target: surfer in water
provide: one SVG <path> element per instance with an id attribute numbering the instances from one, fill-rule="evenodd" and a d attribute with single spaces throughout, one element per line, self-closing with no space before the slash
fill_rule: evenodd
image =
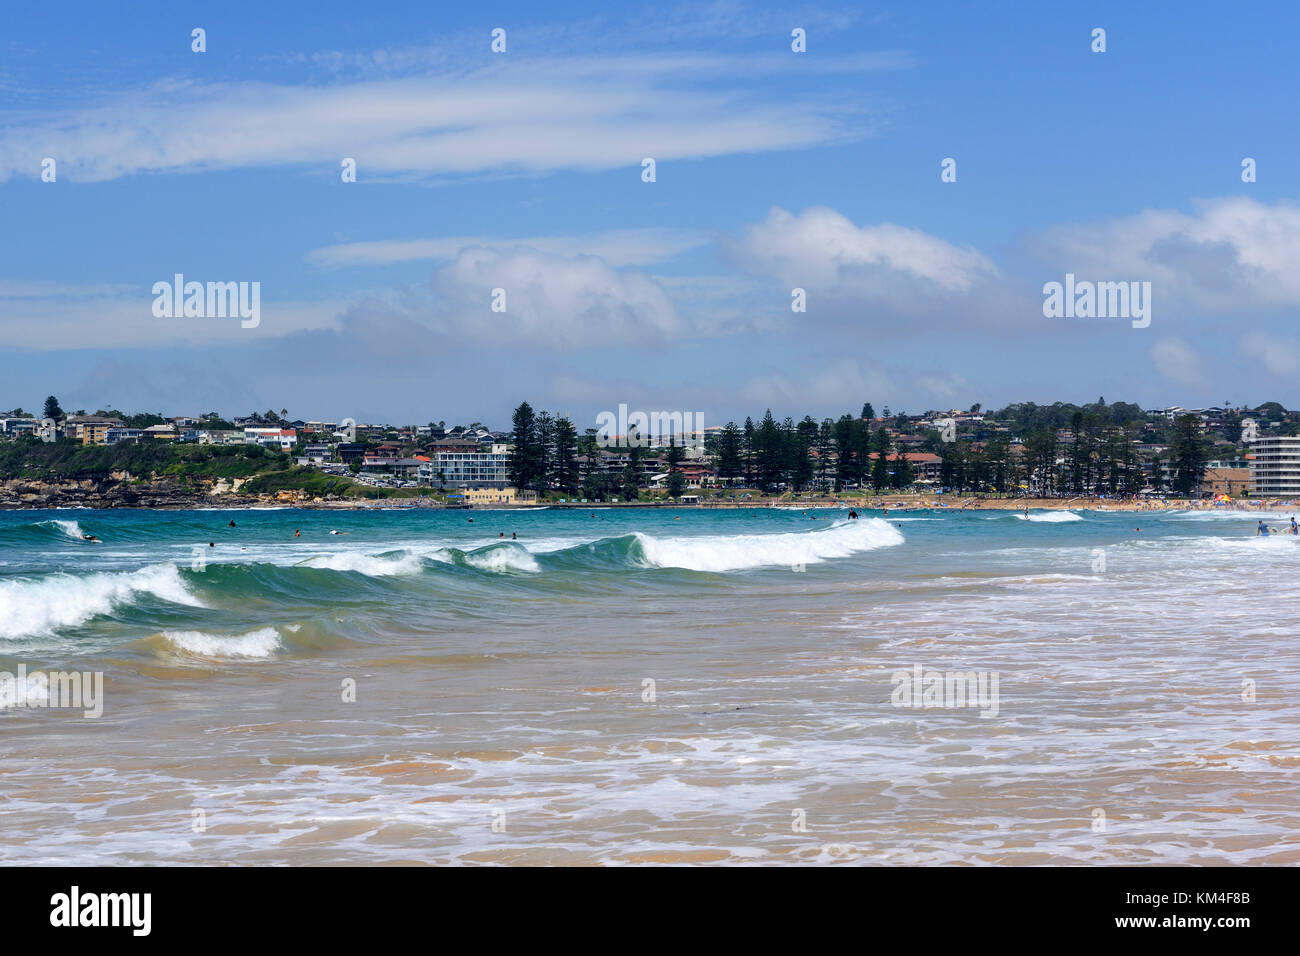
<path id="1" fill-rule="evenodd" d="M 234 528 L 236 525 L 235 521 L 232 518 L 229 522 L 228 527 Z"/>
<path id="2" fill-rule="evenodd" d="M 1261 519 L 1258 523 L 1257 530 L 1257 536 L 1266 535 L 1270 534 L 1270 530 Z"/>
<path id="3" fill-rule="evenodd" d="M 100 542 L 100 539 L 96 536 L 92 534 L 82 534 L 82 540 L 89 542 Z"/>
<path id="4" fill-rule="evenodd" d="M 855 510 L 850 509 L 849 514 L 849 518 L 852 520 L 858 520 L 858 515 Z"/>

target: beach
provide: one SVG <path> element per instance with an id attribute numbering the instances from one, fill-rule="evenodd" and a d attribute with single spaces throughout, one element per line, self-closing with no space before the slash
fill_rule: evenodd
<path id="1" fill-rule="evenodd" d="M 1253 513 L 1176 511 L 1132 517 L 1085 510 L 868 512 L 853 521 L 844 509 L 587 509 L 581 511 L 67 511 L 0 513 L 0 669 L 103 674 L 102 715 L 42 705 L 38 687 L 0 698 L 7 825 L 28 838 L 6 843 L 0 858 L 15 864 L 827 863 L 958 864 L 1294 864 L 1300 861 L 1300 825 L 1293 802 L 1300 660 L 1286 614 L 1262 613 L 1296 599 L 1300 539 L 1255 537 Z M 967 701 L 944 696 L 943 675 L 972 675 Z M 932 673 L 941 677 L 937 699 L 919 693 Z"/>

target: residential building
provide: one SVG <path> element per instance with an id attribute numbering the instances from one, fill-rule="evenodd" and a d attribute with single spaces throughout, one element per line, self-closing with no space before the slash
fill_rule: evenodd
<path id="1" fill-rule="evenodd" d="M 1253 495 L 1264 497 L 1300 497 L 1300 436 L 1269 435 L 1259 437 L 1252 445 L 1252 456 L 1250 460 L 1250 490 Z"/>
<path id="2" fill-rule="evenodd" d="M 138 443 L 141 437 L 142 430 L 138 428 L 124 426 L 108 429 L 105 435 L 105 445 L 115 445 L 125 442 L 134 442 Z"/>
<path id="3" fill-rule="evenodd" d="M 484 488 L 503 489 L 509 485 L 508 468 L 509 448 L 504 444 L 494 444 L 480 447 L 474 442 L 467 443 L 445 440 L 432 443 L 430 461 L 422 463 L 418 473 L 420 480 L 433 486 L 455 488 Z"/>
<path id="4" fill-rule="evenodd" d="M 254 444 L 282 451 L 291 451 L 297 442 L 297 435 L 295 430 L 276 427 L 244 427 L 244 443 L 249 444 Z"/>

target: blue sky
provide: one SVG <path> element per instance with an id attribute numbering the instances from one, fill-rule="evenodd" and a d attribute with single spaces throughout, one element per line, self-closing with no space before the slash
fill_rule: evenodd
<path id="1" fill-rule="evenodd" d="M 837 416 L 866 402 L 908 411 L 1025 401 L 1133 400 L 1147 406 L 1300 401 L 1300 268 L 1293 5 L 1069 3 L 819 5 L 705 4 L 480 4 L 476 6 L 313 4 L 136 5 L 128 15 L 95 3 L 9 10 L 0 68 L 0 205 L 5 221 L 0 287 L 0 407 L 34 407 L 52 391 L 70 408 L 240 413 L 281 406 L 302 417 L 504 423 L 523 398 L 589 426 L 604 409 L 695 409 L 711 424 L 747 414 Z M 1097 281 L 1151 281 L 1152 322 L 1044 318 L 1042 286 L 1069 273 Z M 189 280 L 261 282 L 261 323 L 254 329 L 224 318 L 155 318 L 151 285 L 180 272 Z M 357 159 L 357 183 L 341 182 L 342 158 Z M 507 312 L 491 312 L 491 288 L 507 290 Z M 943 158 L 957 160 L 957 182 L 940 182 Z M 792 288 L 806 289 L 807 312 L 790 311 Z M 793 28 L 807 30 L 807 53 L 791 52 Z M 57 181 L 41 182 L 42 158 L 56 159 Z M 1257 182 L 1241 181 L 1242 158 L 1257 161 Z M 192 28 L 205 29 L 207 52 L 191 52 Z M 642 158 L 656 158 L 656 182 L 642 182 Z M 506 29 L 506 53 L 489 49 L 495 27 Z M 1095 27 L 1106 29 L 1106 53 L 1090 50 Z"/>

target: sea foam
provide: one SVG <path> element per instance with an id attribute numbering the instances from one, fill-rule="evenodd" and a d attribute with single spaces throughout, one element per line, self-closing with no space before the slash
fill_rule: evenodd
<path id="1" fill-rule="evenodd" d="M 767 534 L 680 536 L 659 538 L 638 531 L 635 535 L 646 565 L 653 567 L 673 567 L 706 572 L 725 572 L 756 568 L 813 564 L 862 552 L 903 543 L 904 538 L 895 527 L 882 519 L 845 520 L 824 530 Z"/>
<path id="2" fill-rule="evenodd" d="M 163 637 L 176 648 L 199 656 L 217 658 L 268 658 L 281 647 L 280 635 L 274 627 L 266 627 L 241 635 L 220 635 L 197 631 L 162 631 Z"/>
<path id="3" fill-rule="evenodd" d="M 109 613 L 119 606 L 132 603 L 143 595 L 151 595 L 173 603 L 202 607 L 202 602 L 188 591 L 174 564 L 148 566 L 133 572 L 97 573 L 85 576 L 57 573 L 41 577 L 0 582 L 0 639 L 13 639 L 52 633 L 61 628 L 75 627 L 97 616 Z"/>

